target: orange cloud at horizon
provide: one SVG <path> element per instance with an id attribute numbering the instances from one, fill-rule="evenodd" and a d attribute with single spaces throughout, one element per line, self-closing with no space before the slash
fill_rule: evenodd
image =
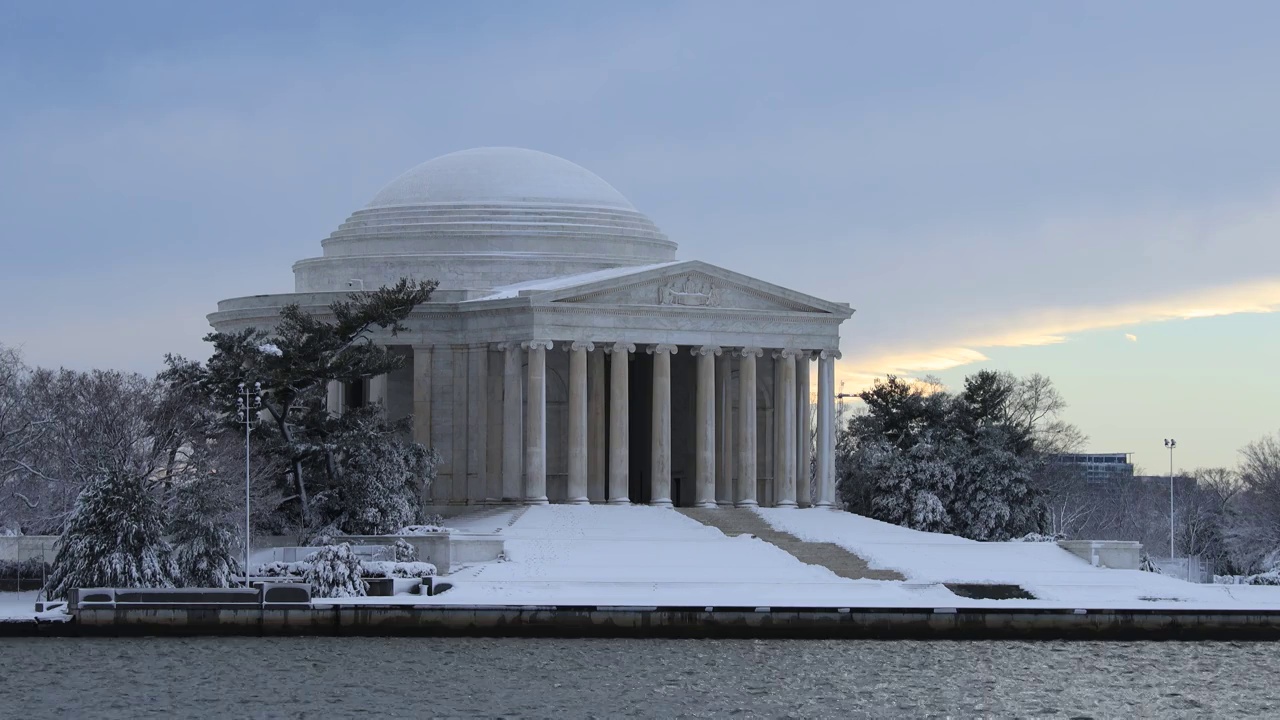
<path id="1" fill-rule="evenodd" d="M 836 369 L 837 383 L 846 392 L 854 392 L 870 386 L 873 380 L 891 374 L 908 378 L 984 361 L 988 358 L 978 348 L 1030 347 L 1064 343 L 1069 335 L 1095 330 L 1169 321 L 1202 318 L 1245 313 L 1267 313 L 1280 311 L 1280 278 L 1208 289 L 1157 300 L 1131 303 L 1112 307 L 1048 308 L 1012 319 L 1008 330 L 995 334 L 949 340 L 936 347 L 905 348 L 901 351 L 871 356 L 847 353 Z M 856 345 L 856 334 L 849 340 Z"/>

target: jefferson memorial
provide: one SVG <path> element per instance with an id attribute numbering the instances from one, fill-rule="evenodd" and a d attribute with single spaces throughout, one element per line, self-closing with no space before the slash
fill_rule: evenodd
<path id="1" fill-rule="evenodd" d="M 295 293 L 225 299 L 208 319 L 217 331 L 273 327 L 281 307 L 292 302 L 322 317 L 333 300 L 408 278 L 439 280 L 439 289 L 404 322 L 409 331 L 375 338 L 406 358 L 400 370 L 360 383 L 330 383 L 329 411 L 377 402 L 392 419 L 412 416 L 413 439 L 440 452 L 442 460 L 425 502 L 434 505 L 513 503 L 643 503 L 661 506 L 834 506 L 834 361 L 838 357 L 839 327 L 853 312 L 847 304 L 824 300 L 699 261 L 676 260 L 677 245 L 608 183 L 580 166 L 546 153 L 514 148 L 480 148 L 448 154 L 421 164 L 395 179 L 321 242 L 323 254 L 294 263 Z M 780 261 L 798 251 L 780 247 Z"/>

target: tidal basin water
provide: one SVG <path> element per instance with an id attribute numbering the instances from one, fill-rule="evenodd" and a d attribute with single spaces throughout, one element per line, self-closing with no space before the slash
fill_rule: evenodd
<path id="1" fill-rule="evenodd" d="M 1091 717 L 1275 717 L 1280 714 L 1280 653 L 1272 643 L 947 642 L 323 638 L 65 639 L 0 640 L 0 718 L 251 717 L 255 718 L 438 717 L 572 718 L 609 717 L 708 718 Z"/>

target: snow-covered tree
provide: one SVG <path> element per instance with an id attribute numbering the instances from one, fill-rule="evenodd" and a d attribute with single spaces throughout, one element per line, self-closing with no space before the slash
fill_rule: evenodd
<path id="1" fill-rule="evenodd" d="M 422 490 L 434 477 L 438 454 L 422 445 L 405 440 L 406 422 L 388 422 L 376 408 L 361 408 L 345 413 L 338 423 L 339 429 L 328 438 L 334 459 L 334 480 L 319 502 L 325 520 L 345 534 L 390 534 L 402 527 L 420 522 L 422 518 L 421 501 Z"/>
<path id="2" fill-rule="evenodd" d="M 108 471 L 96 476 L 86 484 L 77 501 L 64 533 L 58 542 L 58 550 L 45 586 L 48 598 L 63 598 L 70 588 L 95 587 L 141 588 L 173 586 L 179 573 L 169 546 L 162 534 L 164 524 L 159 502 L 142 479 L 119 471 Z"/>
<path id="3" fill-rule="evenodd" d="M 303 579 L 311 584 L 314 597 L 336 598 L 341 597 L 361 597 L 367 594 L 367 585 L 362 578 L 364 572 L 360 559 L 353 553 L 349 544 L 343 543 L 336 545 L 328 545 L 307 557 L 306 561 L 310 566 Z"/>
<path id="4" fill-rule="evenodd" d="M 1043 529 L 1044 505 L 1030 479 L 1036 457 L 1033 436 L 1024 422 L 1012 420 L 1008 410 L 1017 379 L 985 370 L 967 378 L 963 392 L 952 396 L 935 383 L 909 383 L 893 376 L 860 394 L 866 409 L 852 417 L 836 442 L 840 492 L 847 509 L 889 522 L 923 530 L 947 532 L 982 540 L 1003 540 Z"/>
<path id="5" fill-rule="evenodd" d="M 402 538 L 397 538 L 393 547 L 396 563 L 403 563 L 416 562 L 418 559 L 418 553 L 417 548 Z"/>
<path id="6" fill-rule="evenodd" d="M 226 483 L 216 474 L 209 474 L 197 479 L 183 483 L 174 490 L 169 532 L 175 551 L 174 556 L 183 585 L 190 587 L 229 587 L 232 583 L 232 575 L 240 572 L 243 564 L 243 528 L 233 521 L 243 521 L 243 497 L 235 497 Z"/>
<path id="7" fill-rule="evenodd" d="M 359 381 L 400 368 L 404 358 L 373 342 L 373 333 L 378 327 L 395 334 L 405 328 L 401 323 L 417 305 L 427 301 L 437 284 L 433 281 L 414 282 L 403 278 L 397 284 L 368 292 L 352 293 L 347 299 L 331 303 L 327 318 L 314 315 L 293 304 L 281 308 L 278 324 L 270 331 L 251 328 L 229 333 L 213 332 L 205 338 L 215 349 L 205 365 L 170 356 L 168 377 L 201 387 L 209 400 L 230 421 L 234 421 L 241 382 L 260 382 L 263 393 L 262 411 L 269 419 L 260 429 L 262 439 L 274 438 L 277 447 L 289 460 L 288 480 L 294 491 L 292 498 L 303 526 L 311 526 L 311 496 L 315 491 L 307 482 L 309 468 L 323 471 L 332 464 L 314 454 L 324 444 L 309 431 L 322 426 L 329 410 L 325 407 L 325 389 L 330 380 Z"/>
<path id="8" fill-rule="evenodd" d="M 1280 431 L 1250 443 L 1241 450 L 1240 481 L 1241 487 L 1233 503 L 1226 534 L 1235 564 L 1246 572 L 1263 572 L 1280 568 L 1280 460 Z"/>
<path id="9" fill-rule="evenodd" d="M 884 440 L 868 444 L 858 457 L 864 468 L 875 480 L 870 515 L 883 521 L 925 531 L 945 532 L 951 529 L 951 521 L 947 508 L 955 481 L 955 472 L 950 462 L 945 441 L 927 434 L 905 451 Z"/>

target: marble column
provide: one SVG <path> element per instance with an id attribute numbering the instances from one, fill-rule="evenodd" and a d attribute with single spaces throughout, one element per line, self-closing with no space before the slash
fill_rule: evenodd
<path id="1" fill-rule="evenodd" d="M 797 469 L 796 456 L 796 368 L 795 363 L 798 350 L 784 349 L 774 353 L 779 363 L 778 379 L 779 387 L 779 401 L 776 419 L 778 429 L 777 436 L 779 443 L 775 450 L 776 454 L 775 487 L 775 507 L 796 508 L 796 473 Z"/>
<path id="2" fill-rule="evenodd" d="M 588 409 L 587 354 L 595 348 L 591 342 L 574 342 L 569 347 L 569 437 L 568 460 L 568 504 L 588 504 Z"/>
<path id="3" fill-rule="evenodd" d="M 551 341 L 535 340 L 522 343 L 527 352 L 526 417 L 525 472 L 525 503 L 532 505 L 547 504 L 546 485 L 546 351 L 552 347 Z"/>
<path id="4" fill-rule="evenodd" d="M 345 385 L 341 380 L 330 380 L 327 384 L 326 410 L 329 415 L 335 417 L 340 417 L 343 413 L 343 405 Z"/>
<path id="5" fill-rule="evenodd" d="M 757 367 L 757 360 L 764 352 L 759 348 L 745 347 L 738 351 L 739 359 L 738 446 L 738 474 L 737 507 L 757 507 Z"/>
<path id="6" fill-rule="evenodd" d="M 816 507 L 833 508 L 835 504 L 835 466 L 834 449 L 835 445 L 834 376 L 834 361 L 839 355 L 838 351 L 825 350 L 819 353 L 817 453 L 817 490 Z"/>
<path id="7" fill-rule="evenodd" d="M 431 394 L 432 350 L 431 346 L 413 346 L 412 404 L 413 420 L 413 431 L 412 436 L 415 442 L 431 447 Z"/>
<path id="8" fill-rule="evenodd" d="M 716 466 L 715 499 L 717 506 L 732 507 L 734 503 L 732 488 L 733 459 L 732 424 L 731 418 L 732 400 L 730 396 L 732 368 L 732 354 L 725 354 L 718 357 L 715 382 L 716 420 Z"/>
<path id="9" fill-rule="evenodd" d="M 611 355 L 611 371 L 609 421 L 609 448 L 608 503 L 620 505 L 630 504 L 629 490 L 629 369 L 630 353 L 635 351 L 635 344 L 619 342 L 609 348 Z"/>
<path id="10" fill-rule="evenodd" d="M 479 504 L 495 500 L 488 495 L 487 448 L 488 438 L 487 395 L 489 364 L 489 343 L 472 344 L 468 349 L 467 417 L 466 431 L 468 436 L 466 481 L 467 485 L 467 500 L 469 504 Z"/>
<path id="11" fill-rule="evenodd" d="M 715 359 L 722 351 L 720 347 L 708 345 L 690 349 L 697 358 L 697 375 L 695 428 L 696 438 L 695 481 L 696 507 L 709 508 L 717 507 L 715 500 Z"/>
<path id="12" fill-rule="evenodd" d="M 603 348 L 596 348 L 588 353 L 588 412 L 589 416 L 588 433 L 588 497 L 591 503 L 604 503 L 607 499 L 607 466 L 606 385 L 605 354 Z"/>
<path id="13" fill-rule="evenodd" d="M 523 500 L 523 404 L 522 349 L 519 343 L 511 342 L 500 345 L 504 353 L 503 378 L 503 412 L 502 501 L 509 503 L 517 503 Z"/>
<path id="14" fill-rule="evenodd" d="M 671 492 L 671 356 L 679 350 L 675 345 L 659 344 L 650 346 L 646 349 L 653 357 L 651 448 L 651 504 L 657 506 L 672 507 Z"/>
<path id="15" fill-rule="evenodd" d="M 386 418 L 387 410 L 387 398 L 388 378 L 386 374 L 369 377 L 368 384 L 368 393 L 367 404 L 372 405 L 377 404 L 380 408 L 379 413 Z"/>
<path id="16" fill-rule="evenodd" d="M 808 507 L 813 504 L 811 483 L 812 433 L 810 378 L 810 364 L 812 353 L 804 350 L 797 358 L 797 377 L 796 390 L 797 412 L 797 461 L 796 465 L 797 489 L 797 502 L 800 507 Z"/>

